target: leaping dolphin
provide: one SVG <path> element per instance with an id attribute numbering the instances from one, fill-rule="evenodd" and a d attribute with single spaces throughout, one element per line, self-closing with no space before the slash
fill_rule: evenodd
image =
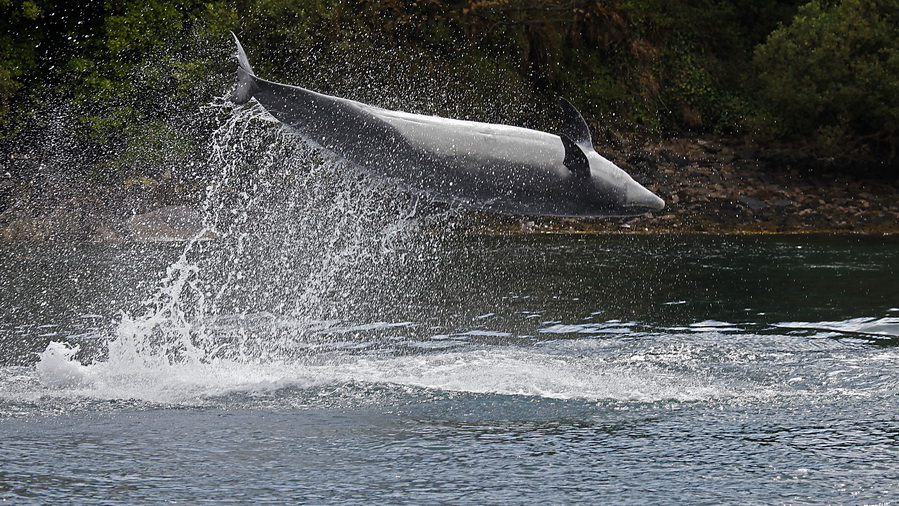
<path id="1" fill-rule="evenodd" d="M 243 105 L 253 97 L 274 117 L 317 144 L 373 174 L 395 180 L 405 187 L 434 195 L 439 199 L 471 208 L 501 213 L 571 217 L 632 216 L 663 209 L 664 201 L 632 179 L 628 174 L 594 150 L 588 126 L 576 108 L 563 98 L 564 125 L 559 135 L 513 126 L 450 119 L 389 110 L 350 100 L 326 95 L 299 87 L 272 82 L 256 76 L 236 35 L 239 82 L 231 95 L 232 102 Z"/>

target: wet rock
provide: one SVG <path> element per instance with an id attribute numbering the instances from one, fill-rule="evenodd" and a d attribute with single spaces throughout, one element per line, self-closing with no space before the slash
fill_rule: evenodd
<path id="1" fill-rule="evenodd" d="M 743 197 L 736 200 L 739 201 L 738 202 L 745 205 L 753 210 L 760 210 L 769 206 L 766 202 L 750 197 Z"/>
<path id="2" fill-rule="evenodd" d="M 736 153 L 732 149 L 728 148 L 724 148 L 718 155 L 718 162 L 727 165 L 731 164 L 736 161 L 738 157 Z"/>
<path id="3" fill-rule="evenodd" d="M 96 242 L 108 242 L 115 243 L 123 241 L 123 236 L 120 231 L 113 227 L 105 225 L 99 225 L 93 232 L 93 236 L 91 237 L 91 241 Z"/>
<path id="4" fill-rule="evenodd" d="M 86 206 L 79 206 L 69 200 L 53 207 L 38 212 L 23 205 L 14 206 L 0 214 L 0 239 L 9 240 L 40 241 L 54 241 L 77 242 L 89 240 L 94 222 L 98 219 L 93 213 L 94 208 Z"/>
<path id="5" fill-rule="evenodd" d="M 805 172 L 796 161 L 806 154 L 782 151 L 715 138 L 635 142 L 608 131 L 607 158 L 617 161 L 636 179 L 667 202 L 663 212 L 636 218 L 578 219 L 557 219 L 542 217 L 517 217 L 472 213 L 470 218 L 461 218 L 457 228 L 516 233 L 550 233 L 721 232 L 766 233 L 770 232 L 859 231 L 870 233 L 899 233 L 899 181 L 849 175 L 832 167 L 816 166 Z M 72 186 L 67 179 L 24 187 L 14 185 L 0 173 L 0 239 L 50 240 L 115 242 L 120 241 L 176 241 L 189 239 L 201 230 L 201 216 L 193 207 L 182 205 L 193 201 L 185 195 L 171 195 L 118 187 Z"/>
<path id="6" fill-rule="evenodd" d="M 665 162 L 673 164 L 677 167 L 684 167 L 690 163 L 689 159 L 684 155 L 673 151 L 668 149 L 664 149 L 659 151 L 659 157 Z"/>
<path id="7" fill-rule="evenodd" d="M 707 152 L 712 154 L 716 154 L 722 151 L 724 147 L 721 143 L 714 141 L 701 139 L 697 140 L 697 144 L 701 147 Z"/>

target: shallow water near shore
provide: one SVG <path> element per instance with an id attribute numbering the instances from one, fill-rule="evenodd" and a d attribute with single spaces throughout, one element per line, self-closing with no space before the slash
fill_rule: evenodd
<path id="1" fill-rule="evenodd" d="M 211 141 L 210 177 L 200 231 L 187 243 L 102 244 L 0 243 L 0 498 L 15 503 L 261 502 L 420 503 L 574 502 L 656 503 L 888 502 L 899 499 L 895 461 L 899 455 L 899 291 L 899 238 L 894 236 L 472 235 L 453 211 L 346 168 L 250 109 L 231 117 Z"/>

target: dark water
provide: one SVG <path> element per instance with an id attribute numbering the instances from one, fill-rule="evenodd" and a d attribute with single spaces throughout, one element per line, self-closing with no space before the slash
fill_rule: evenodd
<path id="1" fill-rule="evenodd" d="M 728 503 L 866 503 L 899 501 L 899 239 L 892 237 L 827 236 L 515 236 L 491 237 L 411 231 L 392 244 L 363 245 L 348 238 L 391 236 L 390 225 L 362 223 L 371 230 L 350 234 L 322 233 L 297 248 L 293 239 L 247 234 L 195 245 L 0 245 L 0 497 L 13 503 L 82 502 L 336 502 L 495 503 L 499 502 Z"/>

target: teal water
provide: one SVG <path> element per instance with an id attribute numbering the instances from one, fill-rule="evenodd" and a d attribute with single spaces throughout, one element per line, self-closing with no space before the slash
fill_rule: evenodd
<path id="1" fill-rule="evenodd" d="M 899 238 L 852 236 L 440 236 L 420 230 L 376 258 L 358 255 L 327 276 L 297 267 L 294 279 L 281 268 L 250 269 L 270 254 L 238 260 L 229 241 L 196 244 L 186 257 L 184 244 L 107 245 L 3 244 L 0 284 L 0 497 L 14 503 L 79 502 L 395 502 L 834 503 L 888 502 L 898 500 L 899 388 Z M 312 285 L 334 287 L 330 295 L 309 289 Z"/>

